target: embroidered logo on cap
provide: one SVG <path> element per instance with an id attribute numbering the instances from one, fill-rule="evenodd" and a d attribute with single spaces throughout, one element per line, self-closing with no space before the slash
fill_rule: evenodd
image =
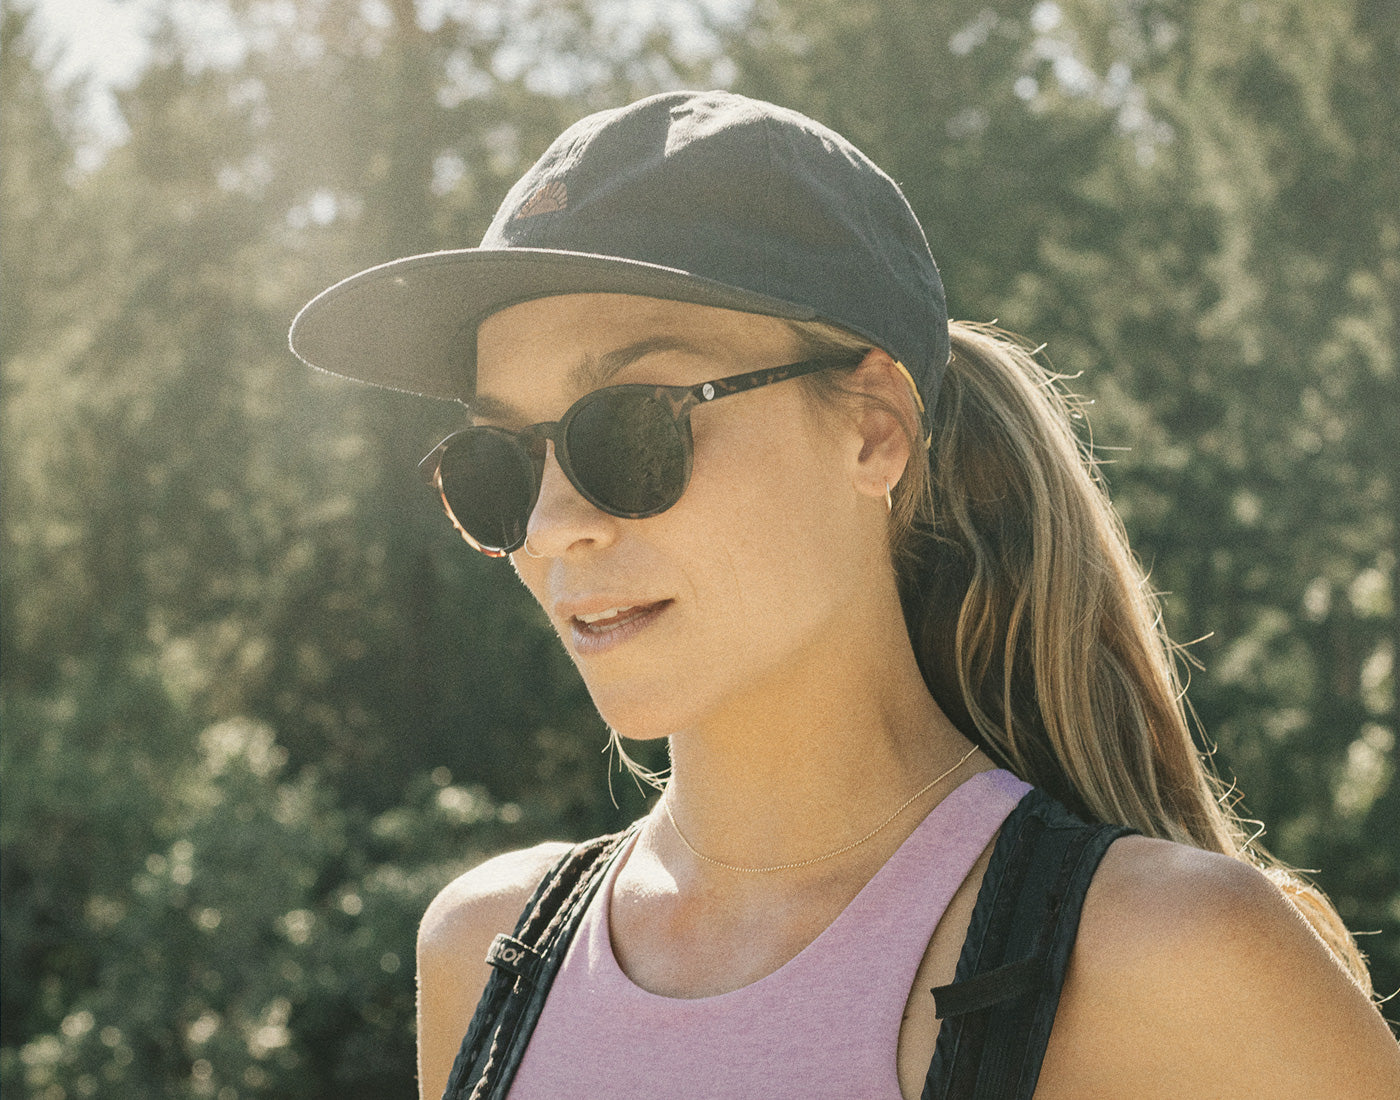
<path id="1" fill-rule="evenodd" d="M 516 220 L 541 214 L 560 211 L 567 207 L 568 195 L 565 183 L 560 180 L 553 180 L 542 185 L 530 196 L 515 215 Z"/>

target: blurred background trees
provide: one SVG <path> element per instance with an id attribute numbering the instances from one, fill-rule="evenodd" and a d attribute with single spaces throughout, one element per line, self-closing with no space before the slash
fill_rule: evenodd
<path id="1" fill-rule="evenodd" d="M 958 317 L 1001 322 L 1047 343 L 1049 359 L 1094 401 L 1093 434 L 1136 548 L 1167 595 L 1169 626 L 1197 660 L 1190 696 L 1217 756 L 1281 858 L 1313 869 L 1370 952 L 1381 992 L 1400 987 L 1400 783 L 1395 782 L 1400 518 L 1400 205 L 1400 10 L 1383 0 L 1244 2 L 781 0 L 674 5 L 576 0 L 326 0 L 294 5 L 238 0 L 152 7 L 151 61 L 118 101 L 128 134 L 99 157 L 86 154 L 81 88 L 59 86 L 39 52 L 29 9 L 7 0 L 0 30 L 3 490 L 0 633 L 3 648 L 1 1088 L 35 1096 L 411 1096 L 413 926 L 427 899 L 457 871 L 502 846 L 600 832 L 641 812 L 637 789 L 608 778 L 604 731 L 558 646 L 508 569 L 467 552 L 424 495 L 413 465 L 459 418 L 455 407 L 361 387 L 303 369 L 284 347 L 290 315 L 319 288 L 364 266 L 415 251 L 474 244 L 507 186 L 561 128 L 586 112 L 670 87 L 726 86 L 800 108 L 851 136 L 903 184 L 931 237 Z"/>

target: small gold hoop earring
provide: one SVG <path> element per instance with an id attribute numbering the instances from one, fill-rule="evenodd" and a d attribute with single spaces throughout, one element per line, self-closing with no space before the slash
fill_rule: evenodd
<path id="1" fill-rule="evenodd" d="M 529 547 L 528 535 L 523 544 L 524 551 L 528 557 L 537 559 L 545 557 L 544 555 L 536 552 Z"/>
<path id="2" fill-rule="evenodd" d="M 885 485 L 885 498 L 887 506 L 887 513 L 892 514 L 892 501 L 891 488 L 887 479 Z"/>

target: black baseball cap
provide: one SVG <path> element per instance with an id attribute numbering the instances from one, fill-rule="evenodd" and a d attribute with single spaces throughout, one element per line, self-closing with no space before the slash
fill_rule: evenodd
<path id="1" fill-rule="evenodd" d="M 407 257 L 365 270 L 325 290 L 304 307 L 291 325 L 290 346 L 306 363 L 329 372 L 407 392 L 469 402 L 475 387 L 476 327 L 491 314 L 522 301 L 579 291 L 627 293 L 841 326 L 885 351 L 905 366 L 930 411 L 950 352 L 945 294 L 923 230 L 897 184 L 845 138 L 795 111 L 724 91 L 666 93 L 588 116 L 566 130 L 505 197 L 479 247 Z"/>

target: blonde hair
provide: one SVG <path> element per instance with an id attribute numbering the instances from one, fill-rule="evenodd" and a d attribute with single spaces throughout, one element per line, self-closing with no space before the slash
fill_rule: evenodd
<path id="1" fill-rule="evenodd" d="M 1080 410 L 1027 344 L 989 325 L 951 324 L 952 356 L 932 418 L 932 444 L 925 462 L 911 402 L 899 412 L 916 450 L 895 492 L 890 536 L 909 633 L 928 688 L 952 721 L 1013 773 L 1047 791 L 1087 820 L 1127 824 L 1145 834 L 1246 860 L 1269 874 L 1364 989 L 1371 989 L 1366 963 L 1338 915 L 1322 893 L 1256 846 L 1191 736 L 1175 647 L 1164 630 L 1159 602 L 1133 555 L 1088 448 L 1073 429 Z M 807 352 L 823 355 L 870 346 L 832 325 L 792 323 Z M 839 373 L 812 376 L 808 387 L 824 401 L 849 399 Z"/>

